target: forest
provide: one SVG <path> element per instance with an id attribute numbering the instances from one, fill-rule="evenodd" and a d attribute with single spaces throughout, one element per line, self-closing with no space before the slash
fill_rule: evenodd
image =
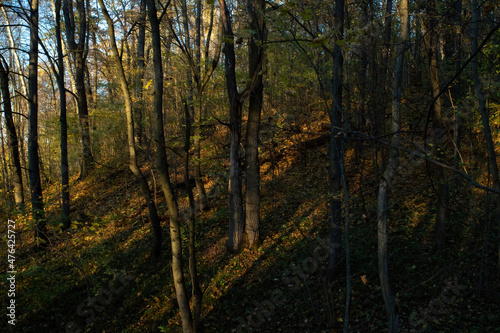
<path id="1" fill-rule="evenodd" d="M 1 0 L 0 12 L 0 233 L 2 316 L 1 332 L 315 332 L 500 332 L 500 2 L 491 0 Z"/>

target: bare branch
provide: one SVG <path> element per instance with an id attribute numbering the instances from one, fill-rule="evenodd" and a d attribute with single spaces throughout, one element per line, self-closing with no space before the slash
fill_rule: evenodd
<path id="1" fill-rule="evenodd" d="M 392 148 L 397 149 L 436 165 L 445 168 L 454 172 L 462 177 L 471 183 L 474 187 L 482 189 L 491 192 L 495 193 L 500 194 L 500 190 L 495 189 L 481 184 L 464 172 L 454 167 L 442 162 L 433 159 L 429 157 L 419 153 L 403 147 L 391 143 L 376 137 L 372 137 L 365 133 L 357 131 L 350 131 L 347 133 L 358 135 L 377 142 Z M 343 130 L 342 128 L 338 128 L 339 130 Z"/>

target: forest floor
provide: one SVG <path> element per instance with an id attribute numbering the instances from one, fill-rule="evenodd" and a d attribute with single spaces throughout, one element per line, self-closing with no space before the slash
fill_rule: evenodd
<path id="1" fill-rule="evenodd" d="M 59 217 L 59 184 L 47 185 L 44 192 L 51 242 L 46 250 L 35 252 L 30 214 L 8 215 L 16 224 L 16 323 L 11 332 L 181 332 L 181 322 L 172 281 L 168 215 L 161 190 L 151 172 L 151 162 L 143 155 L 143 171 L 149 178 L 162 219 L 164 242 L 162 255 L 157 260 L 150 256 L 152 240 L 146 205 L 140 195 L 139 187 L 126 165 L 126 159 L 100 164 L 83 182 L 73 178 L 71 184 L 73 225 L 69 232 L 60 231 Z M 226 251 L 228 214 L 227 157 L 214 139 L 204 157 L 205 182 L 210 202 L 210 209 L 197 215 L 197 254 L 200 279 L 204 294 L 202 318 L 206 332 L 341 332 L 345 316 L 345 273 L 340 274 L 331 286 L 325 279 L 328 209 L 327 145 L 320 142 L 304 149 L 302 144 L 317 137 L 293 136 L 283 131 L 264 129 L 262 164 L 262 244 L 255 251 L 245 250 L 240 255 L 229 255 Z M 500 332 L 500 288 L 495 239 L 492 224 L 483 214 L 488 197 L 460 180 L 454 191 L 445 247 L 438 251 L 434 246 L 433 230 L 435 193 L 426 175 L 424 163 L 408 156 L 402 156 L 397 179 L 392 189 L 389 223 L 389 272 L 399 314 L 400 332 Z M 352 287 L 350 326 L 351 332 L 383 332 L 387 330 L 386 315 L 379 285 L 377 259 L 376 198 L 377 183 L 374 147 L 368 147 L 362 157 L 356 160 L 351 151 L 346 154 L 350 200 Z M 183 229 L 183 239 L 187 240 L 187 196 L 183 189 L 177 191 Z M 1 291 L 6 306 L 7 261 L 2 259 Z M 170 169 L 178 183 L 176 169 L 181 167 L 173 162 Z M 6 241 L 2 238 L 1 253 L 6 253 Z"/>

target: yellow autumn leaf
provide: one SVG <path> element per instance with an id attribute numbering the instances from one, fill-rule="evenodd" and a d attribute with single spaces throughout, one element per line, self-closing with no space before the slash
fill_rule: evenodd
<path id="1" fill-rule="evenodd" d="M 361 276 L 361 279 L 364 285 L 365 284 L 367 283 L 367 279 L 366 275 L 362 275 L 364 276 Z"/>

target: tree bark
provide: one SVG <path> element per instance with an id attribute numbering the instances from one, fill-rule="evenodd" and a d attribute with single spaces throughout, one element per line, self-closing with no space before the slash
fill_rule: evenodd
<path id="1" fill-rule="evenodd" d="M 189 168 L 189 163 L 190 159 L 189 157 L 191 133 L 192 114 L 187 102 L 184 106 L 185 116 L 185 124 L 184 149 L 185 153 L 184 160 L 184 183 L 187 184 L 186 189 L 188 195 L 189 207 L 189 216 L 188 220 L 189 236 L 188 242 L 189 258 L 189 268 L 192 285 L 192 294 L 195 301 L 193 315 L 194 332 L 201 332 L 202 328 L 200 318 L 201 318 L 202 302 L 203 294 L 198 279 L 196 259 L 195 226 L 196 221 L 195 212 L 195 203 L 191 183 Z"/>
<path id="2" fill-rule="evenodd" d="M 479 75 L 479 63 L 477 55 L 471 61 L 474 86 L 479 105 L 479 109 L 486 140 L 488 155 L 493 181 L 493 187 L 500 190 L 500 184 L 498 166 L 496 159 L 495 147 L 492 136 L 491 129 L 489 123 L 489 117 L 482 85 Z M 473 52 L 477 50 L 478 46 L 479 32 L 479 9 L 477 0 L 472 0 L 472 8 L 473 6 L 472 15 L 472 48 Z"/>
<path id="3" fill-rule="evenodd" d="M 379 185 L 378 202 L 378 263 L 379 277 L 381 285 L 381 290 L 387 314 L 388 324 L 388 332 L 398 332 L 398 313 L 396 308 L 394 296 L 391 289 L 389 281 L 388 258 L 388 251 L 387 216 L 389 208 L 387 204 L 388 191 L 391 186 L 395 176 L 398 163 L 398 159 L 399 153 L 398 149 L 394 148 L 389 151 L 387 164 Z M 401 140 L 399 132 L 401 127 L 401 100 L 403 79 L 404 56 L 406 49 L 406 44 L 408 33 L 408 0 L 399 1 L 400 25 L 401 29 L 396 59 L 392 88 L 392 107 L 391 130 L 392 134 L 391 143 L 393 147 L 399 147 Z"/>
<path id="4" fill-rule="evenodd" d="M 5 7 L 1 7 L 4 17 L 8 26 L 7 29 L 10 47 L 12 48 L 12 52 L 14 59 L 15 66 L 15 70 L 19 73 L 25 73 L 25 71 L 21 64 L 19 56 L 18 47 L 15 42 L 7 13 Z M 24 131 L 25 127 L 25 122 L 18 121 L 19 125 L 18 134 L 18 142 L 21 161 L 21 165 L 24 166 L 25 179 L 29 179 L 28 168 L 28 164 L 26 160 L 25 148 L 25 135 L 22 135 Z M 14 87 L 18 86 L 17 82 L 20 81 L 23 95 L 28 97 L 27 76 L 21 74 L 18 79 L 13 78 L 12 81 Z M 29 107 L 25 100 L 18 100 L 14 102 L 13 109 L 19 114 L 21 114 L 21 110 L 28 109 Z"/>
<path id="5" fill-rule="evenodd" d="M 12 53 L 14 58 L 15 65 L 19 73 L 23 73 L 23 69 L 22 69 L 16 44 L 13 36 L 11 27 L 7 13 L 5 7 L 1 7 L 2 14 L 3 14 L 7 24 L 7 29 L 9 41 L 9 44 L 12 49 Z M 24 76 L 20 76 L 21 85 L 23 93 L 26 97 L 28 93 L 28 89 L 26 84 L 26 80 Z"/>
<path id="6" fill-rule="evenodd" d="M 436 31 L 435 22 L 435 17 L 436 13 L 434 0 L 429 0 L 426 5 L 427 25 L 427 33 L 425 39 L 426 40 L 429 64 L 429 72 L 431 84 L 432 96 L 434 99 L 440 93 L 440 89 L 438 67 L 438 60 L 437 49 L 439 41 L 439 37 Z M 435 230 L 436 245 L 439 250 L 444 246 L 445 236 L 445 226 L 448 218 L 449 204 L 449 190 L 448 181 L 444 178 L 446 177 L 444 168 L 438 167 L 436 171 L 439 182 L 437 191 L 438 197 Z M 438 98 L 433 105 L 432 124 L 433 135 L 432 136 L 434 152 L 437 159 L 441 161 L 445 158 L 444 147 L 444 123 L 442 115 L 442 99 Z"/>
<path id="7" fill-rule="evenodd" d="M 375 135 L 378 136 L 382 134 L 387 104 L 387 70 L 388 68 L 386 64 L 388 63 L 389 59 L 391 44 L 392 20 L 392 14 L 393 0 L 385 0 L 383 11 L 384 19 L 384 24 L 383 45 L 380 63 L 375 64 L 375 68 L 378 72 L 378 78 L 375 82 L 376 86 L 375 85 L 376 92 L 375 96 L 372 96 L 375 102 L 373 106 L 375 111 L 374 120 L 374 125 Z"/>
<path id="8" fill-rule="evenodd" d="M 70 217 L 70 203 L 69 180 L 68 149 L 67 106 L 65 83 L 65 77 L 64 58 L 61 29 L 61 19 L 60 15 L 61 7 L 61 0 L 55 0 L 54 7 L 54 17 L 56 24 L 55 30 L 56 30 L 57 63 L 57 67 L 58 71 L 57 76 L 57 80 L 60 98 L 60 118 L 59 118 L 61 129 L 60 137 L 61 163 L 61 184 L 62 206 L 62 213 L 61 217 L 63 229 L 69 229 L 71 224 Z"/>
<path id="9" fill-rule="evenodd" d="M 484 133 L 486 141 L 490 168 L 493 180 L 493 188 L 499 190 L 500 190 L 500 183 L 498 166 L 496 158 L 495 147 L 489 122 L 489 116 L 486 103 L 486 99 L 484 95 L 483 89 L 479 74 L 479 62 L 476 55 L 472 60 L 472 73 L 475 90 L 478 101 Z M 479 31 L 479 26 L 480 14 L 477 0 L 472 0 L 472 52 L 474 52 L 478 49 Z M 494 200 L 492 220 L 499 221 L 500 213 L 500 197 L 497 193 Z M 500 241 L 498 244 L 498 271 L 500 275 Z M 500 229 L 500 225 L 496 227 Z"/>
<path id="10" fill-rule="evenodd" d="M 454 98 L 457 103 L 455 115 L 454 134 L 455 153 L 454 154 L 454 166 L 456 169 L 460 169 L 460 165 L 461 159 L 460 155 L 461 145 L 461 138 L 463 117 L 462 114 L 463 110 L 462 93 L 463 80 L 459 77 L 455 86 L 454 93 Z M 455 7 L 455 29 L 456 29 L 454 50 L 455 54 L 456 72 L 458 72 L 462 65 L 462 0 L 457 0 L 454 5 Z M 455 179 L 455 188 L 458 184 L 458 178 Z"/>
<path id="11" fill-rule="evenodd" d="M 171 182 L 169 178 L 169 170 L 166 153 L 165 144 L 165 138 L 163 126 L 163 112 L 162 108 L 163 94 L 163 73 L 161 51 L 161 42 L 159 24 L 154 0 L 147 0 L 147 7 L 151 30 L 153 50 L 154 82 L 154 113 L 155 117 L 154 121 L 156 146 L 157 152 L 157 166 L 160 176 L 160 182 L 167 202 L 170 219 L 170 233 L 172 252 L 172 269 L 175 289 L 182 320 L 183 332 L 186 333 L 193 332 L 193 321 L 189 305 L 183 271 L 182 245 L 178 217 L 178 207 Z"/>
<path id="12" fill-rule="evenodd" d="M 341 227 L 342 222 L 341 215 L 341 168 L 340 164 L 341 160 L 341 141 L 339 134 L 342 124 L 342 87 L 343 57 L 341 49 L 337 42 L 334 47 L 334 55 L 333 86 L 332 97 L 333 101 L 330 118 L 331 124 L 329 155 L 329 179 L 330 201 L 330 213 L 331 217 L 330 224 L 330 237 L 329 254 L 327 270 L 327 277 L 331 282 L 339 271 L 341 255 L 341 238 L 342 234 Z M 343 39 L 344 17 L 344 0 L 335 0 L 335 22 L 336 40 L 339 41 Z"/>
<path id="13" fill-rule="evenodd" d="M 85 83 L 85 68 L 86 54 L 85 50 L 87 38 L 87 22 L 86 9 L 84 0 L 76 0 L 77 9 L 79 18 L 78 42 L 75 41 L 75 36 L 76 30 L 75 19 L 73 11 L 73 4 L 72 0 L 64 0 L 63 7 L 66 29 L 66 34 L 68 42 L 68 48 L 73 57 L 75 68 L 75 84 L 77 99 L 79 122 L 79 126 L 81 134 L 82 152 L 83 156 L 81 166 L 81 171 L 80 178 L 83 179 L 86 177 L 93 166 L 93 158 L 91 150 L 90 135 L 90 125 L 89 121 L 87 97 Z"/>
<path id="14" fill-rule="evenodd" d="M 11 154 L 12 164 L 12 180 L 14 187 L 14 199 L 17 209 L 22 210 L 24 207 L 24 194 L 22 178 L 22 171 L 20 162 L 19 147 L 19 143 L 16 130 L 13 119 L 11 99 L 8 83 L 9 79 L 9 70 L 6 63 L 2 57 L 0 60 L 0 85 L 3 103 L 3 108 L 5 116 L 7 132 L 7 140 L 9 149 Z M 7 170 L 5 170 L 6 174 Z"/>
<path id="15" fill-rule="evenodd" d="M 125 73 L 116 43 L 115 32 L 113 22 L 104 4 L 103 0 L 98 0 L 101 9 L 108 25 L 108 31 L 112 51 L 112 55 L 118 71 L 118 77 L 125 101 L 125 109 L 127 121 L 127 134 L 129 154 L 130 158 L 129 163 L 129 167 L 139 184 L 144 198 L 148 207 L 151 222 L 153 238 L 152 255 L 156 257 L 160 257 L 162 242 L 162 232 L 160 224 L 160 219 L 147 181 L 139 167 L 137 160 L 134 133 L 134 125 L 132 105 L 132 100 Z"/>
<path id="16" fill-rule="evenodd" d="M 367 126 L 369 122 L 367 121 L 366 114 L 366 99 L 368 92 L 367 80 L 368 66 L 368 44 L 363 39 L 361 42 L 361 52 L 360 59 L 361 63 L 360 70 L 358 75 L 359 79 L 358 87 L 359 95 L 359 101 L 357 123 L 358 130 L 365 132 L 367 132 L 369 126 Z M 355 143 L 355 160 L 356 164 L 361 163 L 363 155 L 363 143 L 360 141 Z M 368 10 L 369 4 L 364 0 L 361 5 L 362 7 L 362 24 L 365 28 L 369 23 L 369 19 Z"/>
<path id="17" fill-rule="evenodd" d="M 28 143 L 28 160 L 32 213 L 35 225 L 35 233 L 34 235 L 37 248 L 40 249 L 48 245 L 48 237 L 47 233 L 40 174 L 38 136 L 38 64 L 38 31 L 39 5 L 38 0 L 32 0 L 30 6 L 31 6 L 30 17 L 30 42 L 29 63 L 28 90 L 29 112 L 28 120 L 29 124 Z"/>
<path id="18" fill-rule="evenodd" d="M 201 322 L 202 299 L 203 295 L 200 286 L 198 278 L 196 260 L 195 227 L 196 220 L 195 213 L 195 203 L 192 188 L 190 185 L 190 174 L 189 170 L 191 141 L 191 130 L 194 112 L 193 97 L 193 90 L 192 73 L 188 68 L 186 74 L 186 78 L 187 98 L 184 102 L 185 125 L 184 144 L 184 182 L 187 184 L 186 189 L 188 195 L 189 209 L 188 225 L 189 231 L 188 247 L 189 255 L 189 268 L 192 285 L 192 294 L 194 298 L 193 324 L 194 332 L 198 332 L 202 331 Z M 185 48 L 189 54 L 191 51 L 191 45 L 189 31 L 189 24 L 187 10 L 187 4 L 186 0 L 182 0 L 182 9 L 185 37 Z M 199 65 L 197 61 L 194 67 L 196 68 L 195 77 L 199 74 Z M 195 37 L 196 43 L 200 37 Z"/>
<path id="19" fill-rule="evenodd" d="M 261 0 L 247 0 L 247 6 L 250 17 L 250 30 L 253 31 L 249 44 L 249 77 L 258 76 L 254 87 L 249 96 L 249 106 L 246 139 L 245 157 L 246 167 L 246 184 L 245 203 L 246 207 L 245 224 L 245 238 L 248 243 L 248 247 L 252 248 L 259 243 L 260 205 L 260 169 L 258 153 L 259 131 L 261 115 L 261 111 L 263 106 L 263 79 L 262 70 L 264 58 L 264 51 L 263 44 L 267 37 L 266 25 L 263 16 L 263 12 L 265 8 L 265 1 Z"/>
<path id="20" fill-rule="evenodd" d="M 3 182 L 3 186 L 5 193 L 8 193 L 10 184 L 8 168 L 6 158 L 5 147 L 5 143 L 3 131 L 0 131 L 0 135 L 2 155 L 2 170 Z M 0 118 L 1 120 L 1 115 Z"/>
<path id="21" fill-rule="evenodd" d="M 221 9 L 221 17 L 223 25 L 223 38 L 225 41 L 223 51 L 225 55 L 225 72 L 227 89 L 230 107 L 230 166 L 229 195 L 229 222 L 228 251 L 232 253 L 237 253 L 241 250 L 244 228 L 244 223 L 242 193 L 242 183 L 241 176 L 242 172 L 240 152 L 242 112 L 242 102 L 237 90 L 236 73 L 236 61 L 234 45 L 234 35 L 229 11 L 225 0 L 219 0 L 219 4 Z"/>
<path id="22" fill-rule="evenodd" d="M 70 60 L 70 57 L 64 57 L 64 62 L 65 66 L 68 71 L 68 75 L 70 80 L 70 83 L 71 91 L 74 92 L 76 91 L 76 87 L 74 73 L 73 64 Z M 65 40 L 64 40 L 61 35 L 61 44 L 63 56 L 67 54 L 67 48 Z M 55 0 L 51 0 L 51 5 L 52 5 L 54 20 L 56 17 L 56 5 Z M 59 15 L 59 23 L 61 23 L 61 18 Z"/>
<path id="23" fill-rule="evenodd" d="M 201 172 L 201 134 L 202 110 L 203 106 L 202 101 L 203 96 L 202 91 L 203 87 L 199 84 L 197 86 L 197 91 L 198 107 L 194 107 L 194 138 L 193 142 L 194 148 L 194 175 L 198 196 L 199 206 L 200 210 L 207 210 L 209 207 L 208 200 L 202 179 Z M 201 0 L 196 0 L 196 25 L 195 48 L 196 73 L 199 81 L 201 74 L 201 36 L 202 10 L 203 8 Z M 208 52 L 209 42 L 213 21 L 213 11 L 209 27 L 209 33 L 207 37 L 206 56 L 208 59 Z M 207 73 L 209 70 L 207 66 Z"/>
<path id="24" fill-rule="evenodd" d="M 142 144 L 144 137 L 144 113 L 143 86 L 144 86 L 143 82 L 145 71 L 145 62 L 146 18 L 146 0 L 141 0 L 140 4 L 139 25 L 137 44 L 137 71 L 135 89 L 135 97 L 136 101 L 134 111 L 134 115 L 136 127 L 136 131 L 135 135 L 138 145 Z"/>

